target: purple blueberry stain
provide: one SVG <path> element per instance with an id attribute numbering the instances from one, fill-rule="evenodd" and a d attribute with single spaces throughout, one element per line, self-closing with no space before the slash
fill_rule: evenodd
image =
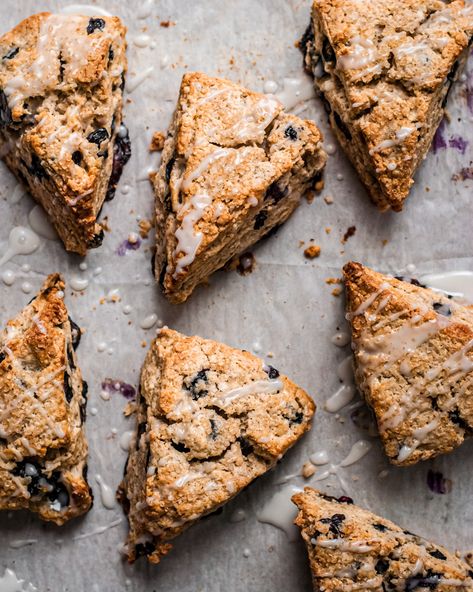
<path id="1" fill-rule="evenodd" d="M 118 256 L 124 256 L 126 255 L 128 251 L 135 251 L 139 249 L 142 241 L 138 238 L 132 242 L 131 243 L 129 239 L 125 239 L 119 246 L 116 252 Z"/>
<path id="2" fill-rule="evenodd" d="M 432 145 L 434 154 L 436 154 L 439 150 L 447 148 L 447 143 L 444 134 L 446 125 L 446 121 L 447 120 L 443 119 L 440 124 L 435 134 Z"/>
<path id="3" fill-rule="evenodd" d="M 451 492 L 452 488 L 452 481 L 444 477 L 443 473 L 429 469 L 427 476 L 427 484 L 430 490 L 434 493 L 442 495 L 446 494 Z"/>
<path id="4" fill-rule="evenodd" d="M 455 135 L 450 137 L 448 144 L 451 147 L 457 150 L 462 154 L 464 155 L 469 144 L 469 142 L 460 136 Z"/>
<path id="5" fill-rule="evenodd" d="M 136 389 L 131 385 L 123 381 L 111 378 L 105 378 L 102 382 L 101 387 L 103 392 L 107 393 L 108 395 L 112 395 L 119 394 L 128 400 L 133 400 L 136 396 Z"/>

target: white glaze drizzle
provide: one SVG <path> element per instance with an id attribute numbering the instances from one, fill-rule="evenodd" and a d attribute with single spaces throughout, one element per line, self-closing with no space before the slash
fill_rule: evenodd
<path id="1" fill-rule="evenodd" d="M 300 536 L 298 530 L 294 524 L 294 520 L 297 515 L 297 509 L 291 500 L 292 495 L 301 492 L 301 488 L 293 485 L 289 485 L 284 487 L 269 500 L 257 514 L 257 521 L 270 524 L 284 531 L 290 541 L 294 541 Z"/>
<path id="2" fill-rule="evenodd" d="M 0 592 L 37 592 L 37 588 L 30 583 L 26 584 L 24 579 L 18 579 L 14 571 L 7 568 L 4 573 L 4 574 L 0 579 Z"/>
<path id="3" fill-rule="evenodd" d="M 15 256 L 18 255 L 27 255 L 32 253 L 39 247 L 40 243 L 39 237 L 31 230 L 28 227 L 18 226 L 10 230 L 8 247 L 5 253 L 0 259 L 0 266 L 7 262 Z"/>
<path id="4" fill-rule="evenodd" d="M 259 380 L 251 382 L 246 385 L 232 389 L 221 394 L 219 401 L 223 404 L 228 404 L 239 398 L 251 395 L 258 395 L 275 393 L 283 389 L 284 385 L 282 381 L 278 379 L 273 380 Z"/>
<path id="5" fill-rule="evenodd" d="M 97 474 L 95 477 L 96 481 L 99 486 L 100 490 L 100 494 L 102 505 L 107 509 L 114 509 L 116 505 L 115 494 L 114 490 L 109 486 L 105 483 L 101 475 Z"/>

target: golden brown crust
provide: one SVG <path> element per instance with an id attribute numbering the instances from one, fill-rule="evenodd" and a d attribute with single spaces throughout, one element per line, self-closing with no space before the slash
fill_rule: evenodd
<path id="1" fill-rule="evenodd" d="M 187 337 L 169 329 L 162 329 L 147 355 L 141 374 L 141 395 L 138 404 L 137 435 L 132 446 L 120 495 L 129 520 L 128 556 L 130 561 L 145 554 L 151 562 L 158 562 L 171 548 L 169 541 L 207 514 L 213 512 L 274 465 L 293 444 L 309 429 L 315 406 L 310 397 L 296 385 L 250 353 L 197 337 Z"/>
<path id="2" fill-rule="evenodd" d="M 378 273 L 357 263 L 351 262 L 344 267 L 344 275 L 347 300 L 347 317 L 351 322 L 356 381 L 367 402 L 374 410 L 386 454 L 394 464 L 407 465 L 451 451 L 460 445 L 473 428 L 473 310 L 427 288 Z"/>

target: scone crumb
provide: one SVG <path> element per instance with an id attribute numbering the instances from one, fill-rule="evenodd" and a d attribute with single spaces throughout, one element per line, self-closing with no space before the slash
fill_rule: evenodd
<path id="1" fill-rule="evenodd" d="M 141 342 L 141 347 L 144 348 L 147 346 L 147 342 L 144 340 L 142 341 Z"/>
<path id="2" fill-rule="evenodd" d="M 341 278 L 337 278 L 329 277 L 330 278 L 326 278 L 325 283 L 329 285 L 340 284 L 342 283 L 342 279 Z"/>
<path id="3" fill-rule="evenodd" d="M 166 21 L 162 21 L 160 22 L 160 26 L 164 28 L 168 28 L 176 25 L 176 22 L 174 21 L 168 20 Z"/>
<path id="4" fill-rule="evenodd" d="M 304 255 L 306 258 L 311 259 L 319 257 L 321 252 L 321 247 L 317 245 L 313 244 L 305 249 L 304 251 Z"/>
<path id="5" fill-rule="evenodd" d="M 123 413 L 125 417 L 129 417 L 130 416 L 136 412 L 136 401 L 130 401 L 132 402 L 127 403 L 123 411 Z"/>
<path id="6" fill-rule="evenodd" d="M 321 193 L 325 186 L 325 183 L 323 179 L 321 179 L 314 184 L 314 191 L 317 193 Z"/>
<path id="7" fill-rule="evenodd" d="M 330 228 L 332 227 L 326 227 L 325 230 L 326 234 L 330 234 L 332 229 Z"/>
<path id="8" fill-rule="evenodd" d="M 144 239 L 148 238 L 149 233 L 151 229 L 153 226 L 152 222 L 148 219 L 141 219 L 138 224 L 139 228 L 139 232 L 140 236 Z"/>
<path id="9" fill-rule="evenodd" d="M 165 140 L 165 134 L 162 132 L 157 131 L 153 134 L 149 149 L 150 152 L 157 152 L 162 151 L 164 146 Z"/>
<path id="10" fill-rule="evenodd" d="M 334 203 L 334 199 L 333 196 L 329 195 L 328 195 L 324 197 L 324 200 L 326 204 L 330 205 Z"/>
<path id="11" fill-rule="evenodd" d="M 343 290 L 339 287 L 337 287 L 332 290 L 332 295 L 336 297 L 339 297 L 342 291 Z"/>
<path id="12" fill-rule="evenodd" d="M 316 472 L 316 468 L 312 463 L 308 461 L 309 462 L 304 463 L 302 470 L 302 476 L 306 479 L 310 478 Z"/>
<path id="13" fill-rule="evenodd" d="M 349 240 L 348 239 L 355 235 L 356 231 L 356 226 L 350 226 L 346 231 L 343 237 L 341 242 L 344 244 L 345 243 Z"/>
<path id="14" fill-rule="evenodd" d="M 241 275 L 245 276 L 253 272 L 255 267 L 256 259 L 252 252 L 246 252 L 236 257 L 230 262 L 230 269 L 235 270 Z"/>

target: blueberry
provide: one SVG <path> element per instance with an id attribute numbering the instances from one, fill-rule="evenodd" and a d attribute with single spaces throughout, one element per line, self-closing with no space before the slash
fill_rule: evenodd
<path id="1" fill-rule="evenodd" d="M 269 187 L 265 195 L 265 200 L 270 199 L 277 203 L 286 196 L 288 192 L 287 187 L 283 190 L 280 188 L 277 182 L 273 182 Z"/>
<path id="2" fill-rule="evenodd" d="M 340 116 L 335 110 L 333 113 L 334 120 L 336 125 L 340 130 L 348 141 L 352 141 L 352 135 L 347 126 Z"/>
<path id="3" fill-rule="evenodd" d="M 46 171 L 42 165 L 39 157 L 35 154 L 32 154 L 31 164 L 28 168 L 29 172 L 40 180 L 48 176 Z"/>
<path id="4" fill-rule="evenodd" d="M 7 356 L 6 355 L 2 350 L 0 353 L 0 364 L 5 360 Z"/>
<path id="5" fill-rule="evenodd" d="M 385 532 L 389 529 L 386 526 L 380 523 L 376 523 L 372 526 L 377 530 L 381 532 Z"/>
<path id="6" fill-rule="evenodd" d="M 83 156 L 80 150 L 77 150 L 73 152 L 71 156 L 73 161 L 76 165 L 80 165 L 83 159 Z"/>
<path id="7" fill-rule="evenodd" d="M 449 419 L 454 423 L 463 429 L 468 431 L 472 429 L 471 428 L 467 422 L 461 417 L 458 408 L 454 410 L 449 412 Z"/>
<path id="8" fill-rule="evenodd" d="M 406 282 L 418 287 L 426 288 L 427 286 L 423 284 L 420 283 L 417 279 L 404 276 L 395 276 L 395 279 Z"/>
<path id="9" fill-rule="evenodd" d="M 105 200 L 110 201 L 114 197 L 116 188 L 123 171 L 125 165 L 131 157 L 131 144 L 128 132 L 126 129 L 126 134 L 124 137 L 116 136 L 114 141 L 113 152 L 113 159 L 112 170 Z"/>
<path id="10" fill-rule="evenodd" d="M 64 374 L 64 391 L 65 397 L 68 403 L 70 403 L 73 397 L 73 391 L 71 383 L 69 374 L 66 372 Z"/>
<path id="11" fill-rule="evenodd" d="M 444 316 L 448 317 L 452 315 L 451 307 L 447 305 L 440 302 L 436 302 L 432 304 L 435 311 Z"/>
<path id="12" fill-rule="evenodd" d="M 268 213 L 264 210 L 262 210 L 256 215 L 254 225 L 254 230 L 258 230 L 263 227 L 267 218 Z"/>
<path id="13" fill-rule="evenodd" d="M 41 488 L 39 482 L 43 475 L 41 468 L 33 459 L 25 459 L 16 464 L 16 467 L 12 471 L 13 475 L 28 479 L 27 489 L 31 496 L 36 496 L 40 494 Z"/>
<path id="14" fill-rule="evenodd" d="M 429 554 L 434 557 L 441 560 L 447 560 L 447 558 L 442 552 L 438 550 L 433 550 L 435 551 L 429 551 Z"/>
<path id="15" fill-rule="evenodd" d="M 109 134 L 107 130 L 104 128 L 98 128 L 92 132 L 87 136 L 87 140 L 91 143 L 94 143 L 100 146 L 102 142 L 103 142 L 109 138 Z"/>
<path id="16" fill-rule="evenodd" d="M 199 371 L 194 377 L 190 378 L 186 378 L 184 382 L 184 388 L 189 391 L 193 400 L 197 400 L 203 396 L 207 396 L 208 391 L 204 389 L 201 383 L 204 382 L 204 383 L 208 381 L 207 373 L 209 370 L 208 368 Z"/>
<path id="17" fill-rule="evenodd" d="M 285 131 L 284 133 L 285 137 L 290 139 L 290 140 L 294 141 L 298 139 L 298 134 L 296 130 L 291 126 L 288 126 Z"/>
<path id="18" fill-rule="evenodd" d="M 71 332 L 72 344 L 74 350 L 76 350 L 79 345 L 81 338 L 81 330 L 79 326 L 69 317 L 70 328 Z"/>
<path id="19" fill-rule="evenodd" d="M 173 157 L 167 162 L 165 170 L 165 177 L 167 182 L 169 183 L 171 176 L 172 170 L 175 162 L 175 158 Z"/>
<path id="20" fill-rule="evenodd" d="M 171 443 L 172 447 L 176 449 L 178 451 L 183 453 L 190 452 L 190 449 L 183 444 L 179 442 L 178 443 L 172 442 Z"/>
<path id="21" fill-rule="evenodd" d="M 93 236 L 93 237 L 89 242 L 87 246 L 89 247 L 87 248 L 95 248 L 99 247 L 102 243 L 104 238 L 104 231 L 102 228 L 99 233 Z"/>
<path id="22" fill-rule="evenodd" d="M 211 433 L 211 437 L 214 441 L 218 436 L 218 432 L 219 432 L 216 420 L 210 419 Z"/>
<path id="23" fill-rule="evenodd" d="M 243 437 L 242 437 L 237 438 L 237 439 L 240 445 L 241 451 L 244 456 L 248 457 L 253 451 L 253 447 L 249 441 Z"/>
<path id="24" fill-rule="evenodd" d="M 412 591 L 420 587 L 426 588 L 430 590 L 434 590 L 440 582 L 441 574 L 436 573 L 429 569 L 424 576 L 413 576 L 409 577 L 406 581 L 405 588 L 406 592 Z"/>
<path id="25" fill-rule="evenodd" d="M 61 509 L 69 505 L 69 493 L 64 484 L 59 482 L 61 474 L 55 471 L 52 475 L 50 479 L 50 483 L 53 487 L 52 491 L 48 493 L 48 499 L 52 502 L 59 502 Z"/>
<path id="26" fill-rule="evenodd" d="M 264 370 L 268 375 L 269 378 L 271 379 L 275 379 L 279 377 L 280 375 L 279 371 L 273 367 L 269 365 L 270 366 L 266 366 Z"/>
<path id="27" fill-rule="evenodd" d="M 73 355 L 73 351 L 69 346 L 67 349 L 67 356 L 69 368 L 73 371 L 76 367 Z"/>
<path id="28" fill-rule="evenodd" d="M 138 543 L 135 547 L 135 554 L 137 558 L 143 556 L 147 556 L 151 554 L 155 551 L 155 545 L 151 542 L 147 541 L 149 542 L 142 543 Z"/>
<path id="29" fill-rule="evenodd" d="M 108 56 L 108 60 L 110 64 L 113 61 L 114 57 L 114 52 L 112 46 L 110 46 L 109 49 Z"/>
<path id="30" fill-rule="evenodd" d="M 384 559 L 379 559 L 375 565 L 375 569 L 377 574 L 384 574 L 389 568 L 389 561 L 388 561 Z"/>
<path id="31" fill-rule="evenodd" d="M 86 381 L 83 381 L 82 386 L 82 401 L 79 408 L 80 412 L 81 424 L 85 423 L 86 417 L 86 408 L 88 392 L 88 385 Z"/>
<path id="32" fill-rule="evenodd" d="M 304 416 L 303 412 L 294 410 L 295 409 L 291 409 L 292 413 L 288 415 L 287 414 L 283 415 L 284 418 L 288 420 L 291 425 L 296 424 L 301 424 L 304 418 Z"/>
<path id="33" fill-rule="evenodd" d="M 337 537 L 343 536 L 341 530 L 341 526 L 346 517 L 344 514 L 335 514 L 330 518 L 325 518 L 320 520 L 321 523 L 330 525 L 329 530 L 332 533 Z"/>
<path id="34" fill-rule="evenodd" d="M 89 35 L 93 33 L 97 30 L 102 31 L 105 27 L 105 23 L 104 19 L 100 18 L 90 18 L 87 28 L 87 32 Z"/>
<path id="35" fill-rule="evenodd" d="M 340 503 L 353 504 L 353 499 L 347 496 L 342 496 L 338 498 L 338 502 Z"/>
<path id="36" fill-rule="evenodd" d="M 19 51 L 19 47 L 16 47 L 11 49 L 1 58 L 5 60 L 9 60 L 11 59 L 17 55 Z"/>

